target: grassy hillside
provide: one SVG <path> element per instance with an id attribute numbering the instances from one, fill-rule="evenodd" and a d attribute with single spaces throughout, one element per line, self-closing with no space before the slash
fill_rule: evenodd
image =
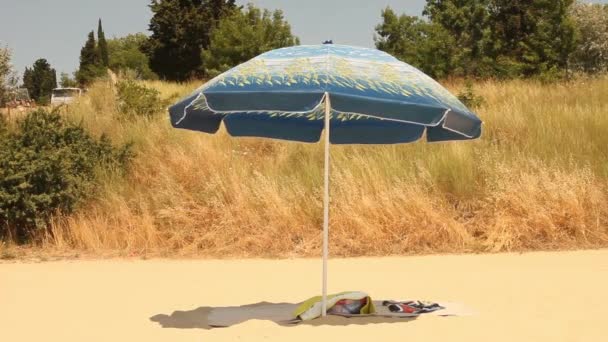
<path id="1" fill-rule="evenodd" d="M 336 256 L 585 248 L 608 245 L 608 78 L 556 84 L 543 84 L 531 81 L 487 82 L 475 84 L 473 89 L 486 100 L 477 111 L 486 124 L 483 136 L 479 141 L 438 144 L 419 143 L 391 146 L 332 146 L 330 254 Z M 136 155 L 129 176 L 103 175 L 103 186 L 93 202 L 79 209 L 77 214 L 56 219 L 53 237 L 46 240 L 46 248 L 141 255 L 268 256 L 315 256 L 320 254 L 322 214 L 322 145 L 230 137 L 222 130 L 217 136 L 172 129 L 164 112 L 151 119 L 126 119 L 119 113 L 112 87 L 100 82 L 92 88 L 86 98 L 66 113 L 96 134 L 107 133 L 117 142 L 133 141 Z M 163 98 L 172 101 L 194 89 L 198 84 L 179 85 L 157 82 L 147 84 L 160 90 Z M 449 84 L 454 93 L 462 89 L 462 84 Z"/>

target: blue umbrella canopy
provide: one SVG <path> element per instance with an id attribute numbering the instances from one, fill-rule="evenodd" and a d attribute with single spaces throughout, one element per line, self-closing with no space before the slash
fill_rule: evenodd
<path id="1" fill-rule="evenodd" d="M 327 95 L 331 100 L 330 142 L 336 144 L 384 144 L 413 142 L 423 137 L 425 132 L 427 141 L 465 140 L 478 138 L 481 133 L 481 121 L 454 96 L 432 79 L 417 69 L 379 50 L 330 44 L 323 45 L 297 46 L 268 51 L 216 77 L 170 108 L 171 123 L 174 127 L 212 133 L 218 130 L 222 121 L 230 135 L 263 137 L 306 142 L 318 142 L 324 127 L 325 99 Z"/>

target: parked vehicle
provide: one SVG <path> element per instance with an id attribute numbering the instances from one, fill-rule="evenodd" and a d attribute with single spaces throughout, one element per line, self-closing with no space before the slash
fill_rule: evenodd
<path id="1" fill-rule="evenodd" d="M 81 88 L 57 88 L 53 89 L 51 97 L 51 106 L 57 106 L 65 104 L 69 104 L 73 102 L 73 101 L 81 96 L 82 92 Z"/>

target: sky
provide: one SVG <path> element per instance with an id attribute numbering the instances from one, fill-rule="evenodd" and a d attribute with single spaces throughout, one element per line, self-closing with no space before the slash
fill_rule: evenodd
<path id="1" fill-rule="evenodd" d="M 152 14 L 148 8 L 149 0 L 0 0 L 0 46 L 7 46 L 13 50 L 13 63 L 17 71 L 22 74 L 25 67 L 30 65 L 39 58 L 46 58 L 57 71 L 72 73 L 78 66 L 80 50 L 90 30 L 97 30 L 97 19 L 102 18 L 106 38 L 117 37 L 132 33 L 141 32 L 148 33 L 148 24 Z M 292 32 L 300 38 L 302 44 L 317 44 L 329 39 L 338 44 L 373 47 L 374 28 L 380 21 L 380 14 L 382 9 L 389 6 L 399 13 L 405 13 L 411 15 L 420 15 L 426 1 L 422 0 L 236 0 L 240 4 L 251 2 L 259 7 L 271 9 L 281 9 L 292 26 Z M 586 0 L 594 2 L 608 3 L 608 0 Z"/>

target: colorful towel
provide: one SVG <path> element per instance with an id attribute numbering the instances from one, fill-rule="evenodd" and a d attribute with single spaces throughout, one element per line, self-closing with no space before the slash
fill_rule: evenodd
<path id="1" fill-rule="evenodd" d="M 382 305 L 387 306 L 390 311 L 396 313 L 419 314 L 428 313 L 433 312 L 439 310 L 446 309 L 437 303 L 425 301 L 398 301 L 386 300 L 388 301 L 383 301 Z"/>
<path id="2" fill-rule="evenodd" d="M 302 318 L 297 318 L 294 312 L 304 312 L 302 307 L 309 308 L 314 304 L 312 300 L 320 301 L 320 297 L 316 297 L 304 303 L 299 304 L 285 303 L 270 303 L 264 302 L 255 304 L 232 307 L 223 307 L 209 308 L 209 312 L 204 317 L 210 327 L 226 327 L 241 323 L 252 319 L 273 321 L 279 324 L 294 324 L 302 321 Z M 366 318 L 388 318 L 387 322 L 394 322 L 394 319 L 402 318 L 407 319 L 415 318 L 421 315 L 421 313 L 415 313 L 393 312 L 389 309 L 389 304 L 402 303 L 408 302 L 388 301 L 372 301 L 372 305 L 369 305 L 369 297 L 353 296 L 353 297 L 365 300 L 368 307 L 361 306 L 358 314 L 348 314 L 343 311 L 335 314 L 356 319 L 360 322 L 365 322 Z M 468 316 L 477 314 L 476 312 L 461 304 L 452 302 L 438 302 L 437 304 L 445 309 L 424 313 L 424 315 L 435 316 Z M 348 301 L 344 301 L 346 308 L 339 309 L 350 311 Z M 317 313 L 320 315 L 321 309 L 319 305 Z M 373 313 L 364 313 L 371 310 Z M 339 299 L 336 303 L 340 303 Z"/>
<path id="3" fill-rule="evenodd" d="M 340 292 L 342 293 L 332 294 L 327 296 L 327 312 L 331 314 L 342 315 L 372 314 L 376 312 L 373 302 L 370 296 L 363 292 Z M 322 296 L 316 296 L 305 301 L 295 310 L 293 314 L 295 318 L 299 318 L 303 321 L 311 320 L 321 316 L 322 310 Z"/>

